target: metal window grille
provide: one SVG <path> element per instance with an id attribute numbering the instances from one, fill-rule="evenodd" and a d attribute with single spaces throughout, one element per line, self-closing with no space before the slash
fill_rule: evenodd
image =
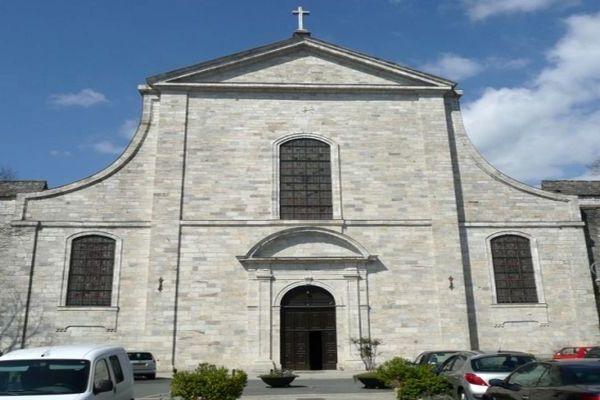
<path id="1" fill-rule="evenodd" d="M 333 218 L 332 205 L 330 148 L 328 144 L 312 139 L 295 139 L 281 145 L 280 150 L 280 219 L 320 220 Z"/>
<path id="2" fill-rule="evenodd" d="M 90 235 L 74 239 L 72 244 L 66 304 L 70 306 L 111 306 L 111 301 L 114 263 L 115 255 L 115 240 L 97 235 Z"/>
<path id="3" fill-rule="evenodd" d="M 497 297 L 497 303 L 537 303 L 538 301 L 533 265 L 529 239 L 515 235 L 504 235 L 491 240 L 492 255 Z"/>

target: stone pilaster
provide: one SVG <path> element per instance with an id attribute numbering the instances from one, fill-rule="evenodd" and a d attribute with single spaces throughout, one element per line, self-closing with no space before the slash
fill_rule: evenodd
<path id="1" fill-rule="evenodd" d="M 467 301 L 467 285 L 464 274 L 465 262 L 459 228 L 459 209 L 457 204 L 460 200 L 460 184 L 458 167 L 453 146 L 454 134 L 449 128 L 446 116 L 446 106 L 443 98 L 429 98 L 424 96 L 420 101 L 422 120 L 428 120 L 429 124 L 424 129 L 423 135 L 426 139 L 424 143 L 424 152 L 428 174 L 433 246 L 433 273 L 431 284 L 437 288 L 439 316 L 439 335 L 449 347 L 464 348 L 477 347 L 472 344 L 476 338 L 470 338 Z M 453 283 L 450 288 L 450 277 Z"/>
<path id="2" fill-rule="evenodd" d="M 150 338 L 146 341 L 155 343 L 157 349 L 163 349 L 165 353 L 157 355 L 163 367 L 169 364 L 174 367 L 176 363 L 174 347 L 176 343 L 173 338 L 176 333 L 177 292 L 179 273 L 180 229 L 181 203 L 185 164 L 185 153 L 187 110 L 187 95 L 179 93 L 161 93 L 161 113 L 159 119 L 159 131 L 157 139 L 152 215 L 153 222 L 150 243 L 149 270 L 147 288 L 146 332 Z"/>

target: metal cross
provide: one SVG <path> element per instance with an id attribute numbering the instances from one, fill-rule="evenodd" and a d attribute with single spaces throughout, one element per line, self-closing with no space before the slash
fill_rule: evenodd
<path id="1" fill-rule="evenodd" d="M 309 15 L 310 11 L 303 10 L 301 6 L 299 6 L 297 10 L 292 10 L 293 15 L 298 15 L 298 27 L 297 32 L 305 32 L 303 21 L 304 14 L 305 15 Z"/>

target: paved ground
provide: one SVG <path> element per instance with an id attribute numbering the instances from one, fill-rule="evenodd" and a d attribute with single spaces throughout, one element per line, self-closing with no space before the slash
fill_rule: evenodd
<path id="1" fill-rule="evenodd" d="M 393 390 L 369 389 L 364 389 L 361 384 L 353 381 L 352 375 L 357 372 L 334 371 L 299 371 L 299 377 L 287 388 L 269 388 L 258 378 L 250 376 L 241 400 L 361 400 L 365 399 L 372 400 L 391 400 L 395 399 Z M 168 394 L 170 381 L 169 376 L 160 376 L 155 380 L 136 380 L 135 393 L 137 399 L 155 400 L 168 398 Z"/>

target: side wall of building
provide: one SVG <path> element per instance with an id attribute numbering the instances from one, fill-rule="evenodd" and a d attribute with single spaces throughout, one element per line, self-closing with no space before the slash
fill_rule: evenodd
<path id="1" fill-rule="evenodd" d="M 467 290 L 472 293 L 474 311 L 472 321 L 476 327 L 480 348 L 487 349 L 511 348 L 549 355 L 558 348 L 567 345 L 586 345 L 600 341 L 597 315 L 594 299 L 594 289 L 591 281 L 584 237 L 584 224 L 581 219 L 578 202 L 575 197 L 555 194 L 528 187 L 503 175 L 488 164 L 473 147 L 464 131 L 457 102 L 449 102 L 450 125 L 456 136 L 457 157 L 460 174 L 460 191 L 458 200 L 463 211 L 463 235 L 466 242 L 465 255 L 469 259 L 471 279 L 466 282 Z M 490 239 L 504 234 L 517 235 L 528 239 L 530 243 L 538 296 L 538 304 L 499 304 L 496 296 Z M 532 339 L 523 344 L 522 338 L 526 335 Z"/>

